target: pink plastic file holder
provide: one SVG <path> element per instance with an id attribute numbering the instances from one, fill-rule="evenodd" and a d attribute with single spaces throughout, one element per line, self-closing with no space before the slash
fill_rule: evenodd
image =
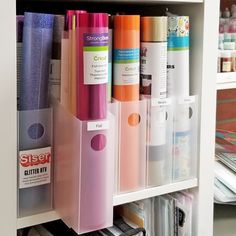
<path id="1" fill-rule="evenodd" d="M 86 121 L 81 121 L 69 113 L 58 103 L 55 106 L 55 117 L 54 121 L 55 129 L 54 135 L 55 157 L 55 207 L 58 212 L 67 225 L 74 229 L 78 233 L 83 233 L 111 226 L 113 221 L 113 201 L 114 179 L 114 154 L 115 121 L 113 115 L 109 113 L 106 120 Z"/>

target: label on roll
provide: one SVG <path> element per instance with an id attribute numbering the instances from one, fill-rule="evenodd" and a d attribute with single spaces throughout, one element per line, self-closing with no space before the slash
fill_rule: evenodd
<path id="1" fill-rule="evenodd" d="M 167 90 L 167 68 L 166 70 L 167 64 L 167 42 L 152 43 L 146 42 L 142 42 L 141 45 L 141 94 L 150 95 L 155 98 L 166 98 Z"/>
<path id="2" fill-rule="evenodd" d="M 108 33 L 85 33 L 84 36 L 83 59 L 84 57 L 84 84 L 103 84 L 108 82 Z"/>
<path id="3" fill-rule="evenodd" d="M 114 52 L 114 85 L 130 85 L 139 84 L 139 78 L 140 70 L 139 66 L 140 62 L 139 63 L 140 53 L 140 49 L 138 48 L 131 48 L 127 49 L 115 49 Z"/>
<path id="4" fill-rule="evenodd" d="M 35 149 L 29 150 L 24 150 L 19 152 L 19 179 L 18 177 L 19 184 L 19 189 L 32 187 L 50 183 L 51 181 L 51 147 L 46 147 L 44 148 Z"/>

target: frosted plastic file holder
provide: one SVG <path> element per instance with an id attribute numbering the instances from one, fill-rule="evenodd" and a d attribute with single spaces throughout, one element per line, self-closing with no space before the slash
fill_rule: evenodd
<path id="1" fill-rule="evenodd" d="M 175 224 L 174 220 L 175 214 L 175 204 L 173 199 L 168 195 L 163 195 L 165 196 L 159 196 L 155 198 L 154 199 L 154 204 L 155 220 L 154 225 L 155 231 L 155 235 L 158 236 L 174 236 L 174 230 Z"/>
<path id="2" fill-rule="evenodd" d="M 118 165 L 119 167 L 118 159 L 119 155 L 118 138 L 119 138 L 118 135 L 119 125 L 118 127 L 119 113 L 119 104 L 116 100 L 112 100 L 112 102 L 110 103 L 108 103 L 108 109 L 109 113 L 113 115 L 114 124 L 113 129 L 114 127 L 114 131 L 113 131 L 115 135 L 114 136 L 114 152 L 113 150 L 114 156 L 114 190 L 114 194 L 115 196 L 118 192 L 118 180 L 119 170 Z"/>
<path id="3" fill-rule="evenodd" d="M 18 113 L 19 128 L 18 136 L 19 138 L 18 145 L 19 152 L 18 165 L 18 216 L 20 217 L 34 214 L 46 211 L 52 209 L 52 181 L 51 177 L 52 173 L 52 157 L 51 153 L 52 135 L 52 120 L 53 112 L 51 107 L 47 109 L 20 111 Z"/>
<path id="4" fill-rule="evenodd" d="M 147 108 L 148 112 L 147 137 L 147 187 L 162 185 L 170 183 L 172 180 L 172 160 L 173 126 L 173 107 L 170 99 L 147 99 L 148 103 Z"/>
<path id="5" fill-rule="evenodd" d="M 197 163 L 198 147 L 197 149 L 198 143 L 197 123 L 198 117 L 198 107 L 197 96 L 191 96 L 187 97 L 176 99 L 176 104 L 174 116 L 174 132 L 173 155 L 173 180 L 174 182 L 188 179 L 195 178 L 197 174 Z"/>
<path id="6" fill-rule="evenodd" d="M 127 102 L 119 102 L 119 142 L 118 140 L 119 149 L 118 168 L 119 166 L 118 175 L 118 192 L 128 192 L 143 188 L 145 187 L 146 167 L 146 136 L 147 108 L 147 104 L 146 100 L 139 100 L 141 101 Z"/>
<path id="7" fill-rule="evenodd" d="M 54 122 L 55 126 L 54 138 L 55 150 L 55 207 L 63 220 L 66 224 L 79 234 L 111 226 L 113 222 L 113 202 L 114 180 L 114 150 L 115 124 L 113 115 L 108 112 L 107 120 L 87 121 L 81 121 L 66 111 L 58 102 L 55 107 L 55 118 Z"/>

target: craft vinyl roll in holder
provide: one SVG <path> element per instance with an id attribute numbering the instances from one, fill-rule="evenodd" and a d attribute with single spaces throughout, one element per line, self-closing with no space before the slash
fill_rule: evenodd
<path id="1" fill-rule="evenodd" d="M 52 196 L 51 165 L 52 161 L 51 148 L 52 142 L 51 138 L 52 120 L 52 110 L 48 109 L 49 105 L 48 93 L 49 77 L 49 72 L 52 44 L 52 33 L 54 16 L 49 14 L 34 13 L 26 12 L 24 16 L 23 41 L 23 51 L 22 76 L 20 81 L 19 124 L 19 137 L 18 178 L 18 183 L 19 191 L 18 202 L 19 216 L 23 216 L 35 214 L 52 208 Z"/>
<path id="2" fill-rule="evenodd" d="M 177 98 L 174 111 L 174 130 L 173 153 L 173 182 L 175 182 L 193 178 L 195 178 L 197 174 L 197 160 L 198 152 L 197 154 L 198 136 L 197 132 L 198 110 L 198 101 L 197 96 L 186 96 L 188 97 Z"/>
<path id="3" fill-rule="evenodd" d="M 84 13 L 82 14 L 77 14 L 77 38 L 76 42 L 77 58 L 77 117 L 82 120 L 91 120 L 106 119 L 107 103 L 106 95 L 108 78 L 108 15 L 104 13 Z"/>
<path id="4" fill-rule="evenodd" d="M 66 224 L 79 234 L 111 226 L 113 221 L 113 203 L 114 181 L 114 163 L 115 149 L 114 145 L 115 135 L 115 120 L 113 115 L 109 113 L 107 119 L 88 121 L 82 121 L 77 118 L 64 109 L 62 105 L 56 102 L 54 105 L 55 109 L 55 116 L 54 123 L 55 127 L 54 131 L 55 165 L 55 209 Z"/>
<path id="5" fill-rule="evenodd" d="M 146 100 L 139 100 L 141 101 L 122 102 L 118 102 L 119 106 L 118 123 L 118 192 L 128 192 L 137 190 L 145 187 L 146 169 L 146 130 L 147 108 L 147 104 Z"/>
<path id="6" fill-rule="evenodd" d="M 151 99 L 147 99 L 147 105 L 148 113 L 147 132 L 147 187 L 162 185 L 166 184 L 171 183 L 172 179 L 172 153 L 173 131 L 173 105 L 171 99 Z"/>
<path id="7" fill-rule="evenodd" d="M 118 191 L 125 192 L 135 190 L 143 187 L 144 183 L 142 179 L 142 170 L 143 166 L 142 160 L 145 156 L 145 151 L 143 151 L 143 143 L 145 146 L 145 140 L 141 139 L 141 134 L 145 135 L 142 129 L 144 126 L 146 114 L 144 112 L 146 104 L 142 101 L 139 102 L 139 76 L 140 72 L 139 68 L 140 64 L 140 15 L 116 15 L 114 18 L 114 48 L 113 83 L 113 97 L 120 102 L 119 107 L 119 164 Z"/>

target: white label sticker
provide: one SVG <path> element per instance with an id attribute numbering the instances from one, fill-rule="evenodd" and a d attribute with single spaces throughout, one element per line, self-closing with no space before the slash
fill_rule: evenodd
<path id="1" fill-rule="evenodd" d="M 101 130 L 105 130 L 109 128 L 109 121 L 107 120 L 103 120 L 105 121 L 100 121 L 88 122 L 87 125 L 87 131 Z"/>
<path id="2" fill-rule="evenodd" d="M 187 97 L 183 97 L 178 99 L 178 104 L 188 104 L 195 103 L 195 96 L 189 96 Z"/>
<path id="3" fill-rule="evenodd" d="M 100 84 L 107 83 L 108 81 L 108 50 L 104 50 L 106 51 L 84 51 L 84 84 Z"/>
<path id="4" fill-rule="evenodd" d="M 45 147 L 47 148 L 43 148 L 30 150 L 19 151 L 19 189 L 32 187 L 50 183 L 51 181 L 51 147 Z"/>
<path id="5" fill-rule="evenodd" d="M 151 101 L 151 106 L 155 107 L 156 106 L 167 106 L 171 105 L 171 98 L 162 99 L 152 98 Z"/>

